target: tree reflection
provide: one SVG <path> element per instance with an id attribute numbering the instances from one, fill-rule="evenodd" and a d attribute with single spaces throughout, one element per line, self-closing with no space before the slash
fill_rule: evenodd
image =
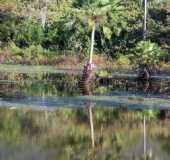
<path id="1" fill-rule="evenodd" d="M 88 108 L 89 116 L 90 127 L 91 133 L 91 138 L 92 148 L 96 147 L 95 146 L 94 130 L 93 114 L 92 108 L 93 108 L 95 104 L 91 101 L 89 99 L 85 104 L 86 108 Z M 80 89 L 82 95 L 87 96 L 93 95 L 92 94 L 92 92 L 90 86 L 90 80 L 91 78 L 82 77 L 82 78 L 79 85 Z M 90 75 L 89 75 L 90 77 L 92 76 Z M 85 76 L 87 75 L 82 75 Z M 90 72 L 89 74 L 91 74 Z"/>
<path id="2" fill-rule="evenodd" d="M 20 110 L 0 109 L 0 141 L 8 144 L 16 149 L 15 153 L 20 151 L 21 155 L 25 151 L 17 150 L 17 146 L 28 145 L 30 144 L 34 146 L 33 148 L 37 147 L 41 148 L 41 153 L 45 153 L 48 152 L 50 156 L 48 160 L 54 159 L 51 150 L 56 150 L 56 157 L 66 159 L 79 159 L 78 157 L 85 159 L 92 159 L 107 160 L 107 158 L 118 160 L 125 159 L 129 160 L 136 159 L 154 159 L 162 157 L 166 160 L 167 155 L 170 148 L 169 142 L 170 132 L 169 127 L 170 121 L 167 119 L 162 121 L 156 116 L 159 111 L 151 110 L 147 110 L 143 111 L 139 110 L 125 110 L 110 108 L 96 108 L 94 113 L 94 104 L 90 103 L 85 105 L 89 106 L 88 110 L 80 109 L 75 110 L 65 109 L 53 111 L 44 111 Z M 148 138 L 144 145 L 143 140 L 144 130 L 145 128 L 145 138 Z M 1 148 L 10 149 L 5 145 L 0 147 L 0 157 L 1 155 Z M 146 119 L 144 126 L 144 115 Z M 95 122 L 95 132 L 94 129 L 94 120 Z M 145 151 L 143 150 L 145 145 Z M 24 148 L 27 150 L 30 148 Z M 47 113 L 47 118 L 45 118 Z"/>

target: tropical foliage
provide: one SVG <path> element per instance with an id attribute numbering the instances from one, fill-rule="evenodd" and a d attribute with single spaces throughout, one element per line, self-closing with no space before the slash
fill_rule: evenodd
<path id="1" fill-rule="evenodd" d="M 159 62 L 160 58 L 160 57 L 164 55 L 162 50 L 161 49 L 158 45 L 158 44 L 150 42 L 151 41 L 142 41 L 138 43 L 137 44 L 133 51 L 132 51 L 133 53 L 131 58 L 133 58 L 131 59 L 136 61 L 134 62 L 138 65 L 147 65 L 145 64 L 151 65 L 155 65 Z"/>
<path id="2" fill-rule="evenodd" d="M 117 0 L 60 0 L 36 1 L 28 0 L 30 1 L 20 0 L 0 0 L 0 42 L 1 50 L 7 47 L 9 50 L 11 45 L 9 45 L 11 42 L 21 49 L 30 48 L 31 45 L 40 46 L 44 49 L 48 50 L 53 53 L 61 51 L 61 55 L 63 50 L 71 50 L 75 55 L 82 54 L 84 58 L 89 54 L 90 44 L 90 38 L 92 30 L 92 26 L 96 24 L 95 37 L 95 48 L 94 52 L 98 54 L 103 54 L 113 58 L 117 58 L 122 55 L 127 56 L 133 52 L 130 52 L 144 46 L 142 43 L 143 21 L 143 4 L 137 0 L 132 1 L 130 0 L 123 1 Z M 169 39 L 168 34 L 169 30 L 168 23 L 168 0 L 163 0 L 161 1 L 153 0 L 148 2 L 148 24 L 147 39 L 151 42 L 150 46 L 154 44 L 156 50 L 155 54 L 159 52 L 162 53 L 162 50 L 166 50 L 167 53 L 169 49 Z M 41 25 L 45 22 L 45 27 Z M 135 52 L 133 57 L 137 57 Z M 135 62 L 138 63 L 138 57 Z M 153 63 L 152 59 L 149 63 Z"/>

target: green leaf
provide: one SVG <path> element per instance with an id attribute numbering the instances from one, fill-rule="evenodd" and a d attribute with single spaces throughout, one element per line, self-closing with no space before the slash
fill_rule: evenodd
<path id="1" fill-rule="evenodd" d="M 111 29 L 105 26 L 103 26 L 103 32 L 106 38 L 110 40 L 112 35 L 112 31 L 110 30 Z"/>

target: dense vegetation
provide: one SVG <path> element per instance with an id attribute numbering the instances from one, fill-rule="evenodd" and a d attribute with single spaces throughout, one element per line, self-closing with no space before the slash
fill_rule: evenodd
<path id="1" fill-rule="evenodd" d="M 169 157 L 169 144 L 170 134 L 168 126 L 169 126 L 169 120 L 166 122 L 160 121 L 157 117 L 157 112 L 152 110 L 143 112 L 139 111 L 126 111 L 115 109 L 101 109 L 103 108 L 93 109 L 94 130 L 95 138 L 95 148 L 91 150 L 91 143 L 89 118 L 88 109 L 68 110 L 44 111 L 20 110 L 13 110 L 2 108 L 0 110 L 0 127 L 1 125 L 0 134 L 0 139 L 4 144 L 3 148 L 5 148 L 7 153 L 6 158 L 3 153 L 1 157 L 7 160 L 12 158 L 13 160 L 18 159 L 24 155 L 24 159 L 34 159 L 34 157 L 52 160 L 58 159 L 65 160 L 81 160 L 79 159 L 88 160 L 110 160 L 127 159 L 125 154 L 129 153 L 133 154 L 129 157 L 133 160 L 141 160 L 146 159 L 142 156 L 143 151 L 135 155 L 132 148 L 138 146 L 142 140 L 143 123 L 142 118 L 144 112 L 147 118 L 147 135 L 152 142 L 158 142 L 157 145 L 160 148 L 161 152 L 151 151 L 147 151 L 148 155 L 147 160 L 159 160 L 162 155 L 157 154 L 166 150 Z M 17 147 L 21 145 L 21 148 Z M 154 152 L 151 154 L 148 152 Z"/>
<path id="2" fill-rule="evenodd" d="M 0 59 L 1 63 L 16 63 L 51 64 L 56 64 L 59 62 L 54 60 L 57 56 L 77 56 L 80 60 L 85 58 L 89 54 L 90 42 L 90 38 L 93 24 L 96 23 L 95 48 L 95 53 L 101 55 L 105 55 L 111 59 L 119 59 L 126 62 L 130 59 L 130 63 L 136 64 L 140 62 L 152 63 L 156 63 L 168 57 L 170 38 L 169 31 L 168 10 L 169 4 L 168 0 L 150 0 L 148 4 L 147 37 L 146 42 L 143 42 L 143 15 L 144 9 L 142 1 L 138 0 L 85 0 L 44 0 L 40 1 L 26 0 L 0 0 Z"/>

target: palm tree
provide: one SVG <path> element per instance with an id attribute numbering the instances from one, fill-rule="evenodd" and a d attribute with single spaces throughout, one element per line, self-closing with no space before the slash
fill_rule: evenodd
<path id="1" fill-rule="evenodd" d="M 75 12 L 78 17 L 84 21 L 87 21 L 89 25 L 92 29 L 91 36 L 91 46 L 89 58 L 87 65 L 89 70 L 92 70 L 93 66 L 93 55 L 95 39 L 95 34 L 97 27 L 102 26 L 103 26 L 104 32 L 107 36 L 107 37 L 111 37 L 112 31 L 107 27 L 104 28 L 105 25 L 107 25 L 109 17 L 110 18 L 114 18 L 111 20 L 115 22 L 113 23 L 117 23 L 120 21 L 120 17 L 124 14 L 124 5 L 123 5 L 121 0 L 85 0 L 87 1 L 81 0 L 77 0 L 73 3 L 76 8 Z M 80 8 L 77 7 L 81 6 L 80 7 Z"/>

